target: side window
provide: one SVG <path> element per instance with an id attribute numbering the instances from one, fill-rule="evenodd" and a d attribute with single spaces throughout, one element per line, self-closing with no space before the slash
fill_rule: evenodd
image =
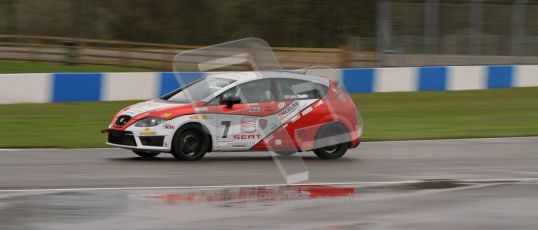
<path id="1" fill-rule="evenodd" d="M 230 97 L 232 96 L 236 96 L 237 92 L 237 86 L 228 90 L 216 97 L 210 101 L 209 101 L 207 105 L 217 105 L 221 103 L 222 98 Z"/>
<path id="2" fill-rule="evenodd" d="M 274 100 L 274 97 L 271 92 L 270 83 L 269 79 L 262 79 L 264 80 L 259 80 L 246 83 L 239 85 L 237 88 L 236 96 L 241 98 L 242 103 L 251 103 L 266 102 Z"/>
<path id="3" fill-rule="evenodd" d="M 230 89 L 223 93 L 222 92 L 221 98 L 225 98 L 235 96 L 237 96 L 237 87 L 234 87 Z"/>
<path id="4" fill-rule="evenodd" d="M 218 104 L 222 98 L 231 97 L 233 96 L 241 98 L 241 103 L 253 103 L 266 102 L 275 100 L 275 98 L 271 92 L 270 85 L 270 81 L 266 79 L 262 79 L 264 80 L 259 80 L 246 83 L 240 85 L 230 89 L 220 95 L 208 103 L 213 105 Z"/>
<path id="5" fill-rule="evenodd" d="M 291 100 L 312 99 L 316 99 L 320 98 L 327 93 L 327 87 L 317 83 L 308 81 L 293 79 L 275 79 L 276 93 L 277 100 Z"/>

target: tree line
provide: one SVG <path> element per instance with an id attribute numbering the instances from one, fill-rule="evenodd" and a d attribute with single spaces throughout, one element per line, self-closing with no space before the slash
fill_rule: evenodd
<path id="1" fill-rule="evenodd" d="M 324 0 L 192 0 L 47 0 L 40 1 L 29 0 L 0 0 L 0 34 L 23 34 L 78 37 L 180 44 L 203 45 L 213 44 L 246 37 L 257 37 L 265 39 L 273 46 L 314 47 L 337 47 L 346 43 L 346 39 L 351 36 L 370 37 L 375 36 L 375 23 L 376 1 Z"/>

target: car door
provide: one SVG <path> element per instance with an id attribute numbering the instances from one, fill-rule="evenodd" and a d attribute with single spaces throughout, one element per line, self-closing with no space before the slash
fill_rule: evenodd
<path id="1" fill-rule="evenodd" d="M 276 99 L 278 114 L 274 119 L 278 121 L 277 123 L 281 124 L 281 128 L 274 131 L 269 141 L 266 140 L 266 146 L 270 149 L 293 149 L 297 147 L 300 142 L 296 135 L 297 129 L 301 129 L 310 126 L 318 125 L 319 120 L 317 116 L 311 116 L 314 109 L 312 105 L 322 97 L 326 92 L 325 88 L 313 82 L 301 79 L 279 78 L 273 79 L 274 94 Z"/>
<path id="2" fill-rule="evenodd" d="M 217 144 L 215 149 L 220 150 L 245 150 L 249 149 L 257 143 L 263 138 L 264 132 L 268 125 L 268 121 L 264 117 L 277 113 L 277 105 L 268 79 L 261 79 L 241 84 L 223 93 L 216 99 L 221 101 L 217 106 L 216 122 L 217 128 Z M 230 107 L 222 102 L 224 98 L 237 97 L 241 99 L 241 102 Z"/>

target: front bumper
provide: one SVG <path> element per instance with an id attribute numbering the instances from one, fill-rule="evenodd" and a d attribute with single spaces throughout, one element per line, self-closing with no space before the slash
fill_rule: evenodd
<path id="1" fill-rule="evenodd" d="M 165 141 L 165 135 L 141 136 L 137 136 L 131 131 L 124 131 L 120 130 L 108 129 L 108 139 L 106 144 L 117 147 L 140 150 L 148 150 L 166 152 L 170 151 L 170 147 L 166 146 Z"/>
<path id="2" fill-rule="evenodd" d="M 129 131 L 122 131 L 110 129 L 109 131 L 108 129 L 108 143 L 111 143 L 119 145 L 130 146 L 137 146 L 137 144 L 135 140 L 133 132 Z"/>

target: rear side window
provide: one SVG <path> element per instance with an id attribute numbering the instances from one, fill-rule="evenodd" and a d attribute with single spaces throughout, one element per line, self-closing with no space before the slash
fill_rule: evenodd
<path id="1" fill-rule="evenodd" d="M 276 94 L 277 100 L 297 100 L 314 99 L 318 99 L 327 93 L 328 87 L 314 82 L 307 81 L 295 79 L 274 79 Z"/>

